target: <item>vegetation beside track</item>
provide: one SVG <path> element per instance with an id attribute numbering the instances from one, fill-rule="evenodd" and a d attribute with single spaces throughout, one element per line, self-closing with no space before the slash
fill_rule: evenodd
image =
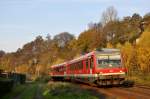
<path id="1" fill-rule="evenodd" d="M 13 97 L 17 97 L 18 93 L 19 95 L 24 89 L 25 91 L 25 89 L 27 85 L 18 85 L 12 89 L 12 91 L 7 94 L 3 97 L 1 98 L 4 99 L 11 99 Z"/>
<path id="2" fill-rule="evenodd" d="M 4 96 L 4 97 L 1 98 L 3 99 L 15 99 L 13 98 L 20 99 L 33 99 L 37 88 L 37 84 L 36 83 L 32 83 L 30 84 L 18 85 L 12 89 L 12 91 Z"/>
<path id="3" fill-rule="evenodd" d="M 37 82 L 33 83 L 29 83 L 22 85 L 18 85 L 12 89 L 12 91 L 4 96 L 4 97 L 1 98 L 4 99 L 99 99 L 99 96 L 95 94 L 96 93 L 91 90 L 87 90 L 82 88 L 80 88 L 80 86 L 65 82 L 56 82 L 42 83 Z M 38 97 L 40 98 L 37 98 Z"/>
<path id="4" fill-rule="evenodd" d="M 44 99 L 71 99 L 69 98 L 74 99 L 100 99 L 96 96 L 92 95 L 92 93 L 90 91 L 82 89 L 78 86 L 68 83 L 64 82 L 52 82 L 48 83 L 45 87 L 44 85 L 44 91 L 43 93 Z"/>
<path id="5" fill-rule="evenodd" d="M 150 74 L 144 74 L 140 75 L 136 74 L 137 75 L 129 76 L 128 79 L 134 81 L 135 83 L 136 84 L 148 86 L 150 86 Z"/>

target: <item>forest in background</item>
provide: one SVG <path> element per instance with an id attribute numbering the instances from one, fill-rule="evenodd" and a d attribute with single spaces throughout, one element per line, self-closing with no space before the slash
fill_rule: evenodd
<path id="1" fill-rule="evenodd" d="M 117 10 L 113 7 L 109 7 L 102 13 L 100 22 L 94 23 L 92 23 L 92 22 L 88 24 L 88 29 L 81 32 L 79 36 L 77 37 L 76 37 L 72 34 L 67 32 L 63 32 L 58 34 L 53 37 L 49 34 L 46 37 L 38 36 L 32 41 L 26 44 L 21 48 L 19 48 L 16 52 L 8 53 L 4 52 L 6 51 L 0 51 L 0 69 L 2 69 L 9 72 L 14 72 L 27 74 L 28 77 L 35 78 L 41 76 L 47 75 L 49 71 L 49 67 L 54 64 L 56 64 L 73 59 L 74 58 L 89 52 L 93 50 L 97 50 L 103 48 L 120 48 L 122 52 L 123 56 L 123 58 L 124 66 L 127 67 L 129 76 L 137 75 L 138 74 L 142 76 L 145 75 L 150 75 L 150 12 L 145 14 L 144 16 L 141 16 L 137 13 L 133 13 L 133 15 L 131 16 L 126 16 L 120 19 L 117 15 Z"/>

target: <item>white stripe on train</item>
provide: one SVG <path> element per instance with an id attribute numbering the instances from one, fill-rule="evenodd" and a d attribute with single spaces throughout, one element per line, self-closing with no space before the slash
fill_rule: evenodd
<path id="1" fill-rule="evenodd" d="M 119 73 L 111 73 L 99 74 L 71 74 L 57 75 L 50 75 L 53 77 L 67 77 L 65 76 L 72 77 L 98 77 L 98 75 L 100 76 L 113 75 L 125 75 L 125 73 L 123 72 Z"/>

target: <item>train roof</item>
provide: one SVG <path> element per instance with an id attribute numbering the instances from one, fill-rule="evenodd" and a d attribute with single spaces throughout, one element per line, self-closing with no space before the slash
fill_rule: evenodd
<path id="1" fill-rule="evenodd" d="M 103 48 L 100 50 L 96 51 L 96 53 L 103 54 L 109 54 L 120 53 L 120 49 L 118 49 L 110 48 L 112 49 L 108 48 Z"/>
<path id="2" fill-rule="evenodd" d="M 59 64 L 51 66 L 52 67 L 58 67 L 64 65 L 68 63 L 69 64 L 79 61 L 88 57 L 92 55 L 94 55 L 94 53 L 97 54 L 112 54 L 116 53 L 114 54 L 118 53 L 116 54 L 120 53 L 120 49 L 108 48 L 101 48 L 103 49 L 93 51 L 88 53 L 84 55 L 82 55 L 79 57 L 74 59 L 67 62 L 66 62 Z"/>
<path id="3" fill-rule="evenodd" d="M 120 49 L 110 48 L 102 48 L 102 49 L 98 51 L 100 52 L 120 52 Z"/>
<path id="4" fill-rule="evenodd" d="M 55 65 L 52 65 L 51 68 L 55 67 L 59 67 L 62 66 L 66 64 L 66 62 L 58 64 Z"/>
<path id="5" fill-rule="evenodd" d="M 68 63 L 72 63 L 78 61 L 79 61 L 88 57 L 94 54 L 96 52 L 94 51 L 91 52 L 86 54 L 74 59 L 69 61 Z"/>
<path id="6" fill-rule="evenodd" d="M 103 48 L 100 50 L 93 51 L 91 52 L 86 54 L 72 60 L 67 63 L 72 63 L 78 61 L 79 61 L 88 57 L 94 54 L 94 53 L 97 54 L 120 54 L 120 49 L 116 49 L 112 48 L 114 49 L 110 48 L 112 49 L 108 48 Z"/>

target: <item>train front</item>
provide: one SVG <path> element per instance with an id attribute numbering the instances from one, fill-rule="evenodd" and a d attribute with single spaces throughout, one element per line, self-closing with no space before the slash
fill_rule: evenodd
<path id="1" fill-rule="evenodd" d="M 118 49 L 104 49 L 101 51 L 96 53 L 96 69 L 95 69 L 97 76 L 97 82 L 95 82 L 99 85 L 118 85 L 123 84 L 124 80 L 125 80 L 126 70 L 123 66 L 120 52 Z"/>

